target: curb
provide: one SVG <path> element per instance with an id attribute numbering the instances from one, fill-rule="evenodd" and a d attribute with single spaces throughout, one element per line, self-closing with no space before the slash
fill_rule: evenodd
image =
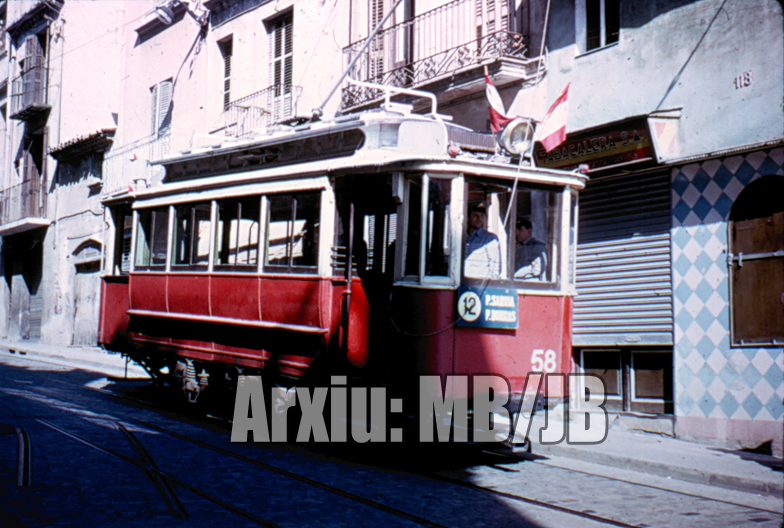
<path id="1" fill-rule="evenodd" d="M 56 364 L 104 374 L 112 377 L 127 378 L 149 377 L 144 369 L 132 362 L 128 362 L 124 357 L 118 354 L 110 354 L 98 348 L 86 347 L 60 347 L 56 350 L 45 350 L 40 347 L 17 343 L 0 342 L 0 351 L 4 351 L 10 357 L 18 357 L 44 361 Z"/>
<path id="2" fill-rule="evenodd" d="M 565 446 L 559 445 L 547 446 L 535 444 L 533 450 L 535 454 L 548 454 L 624 469 L 632 470 L 664 477 L 669 477 L 680 480 L 751 493 L 772 496 L 781 496 L 784 491 L 784 479 L 780 482 L 774 482 L 717 472 L 707 471 L 673 465 L 661 462 L 577 448 L 573 446 Z"/>

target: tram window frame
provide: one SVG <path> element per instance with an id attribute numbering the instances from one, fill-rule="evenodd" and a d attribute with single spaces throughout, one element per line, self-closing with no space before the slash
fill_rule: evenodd
<path id="1" fill-rule="evenodd" d="M 463 180 L 455 175 L 430 175 L 426 173 L 406 175 L 405 206 L 402 212 L 404 223 L 402 227 L 401 272 L 402 281 L 439 285 L 453 285 L 456 281 L 455 253 L 454 248 L 456 219 L 453 204 L 459 201 L 455 191 L 462 188 L 458 182 Z M 446 188 L 441 188 L 438 201 L 433 199 L 433 193 L 439 184 L 446 184 Z M 436 260 L 441 260 L 440 264 L 436 265 Z"/>
<path id="2" fill-rule="evenodd" d="M 218 272 L 256 272 L 259 265 L 262 229 L 262 196 L 251 196 L 235 197 L 217 200 L 214 239 L 215 248 L 213 260 L 213 271 Z M 240 238 L 244 239 L 242 224 L 244 219 L 252 222 L 248 227 L 247 249 L 241 249 Z M 222 211 L 229 212 L 230 207 L 234 208 L 236 215 L 223 217 Z M 243 209 L 250 206 L 250 215 L 244 215 Z M 246 253 L 245 262 L 239 262 L 241 253 Z M 232 239 L 234 240 L 236 247 L 232 247 Z M 228 227 L 228 237 L 225 232 Z M 232 228 L 237 224 L 237 229 Z M 253 233 L 255 227 L 255 237 Z M 222 262 L 225 258 L 226 262 Z"/>
<path id="3" fill-rule="evenodd" d="M 111 254 L 107 253 L 107 259 L 112 258 L 107 263 L 108 274 L 115 276 L 127 275 L 130 271 L 132 267 L 133 223 L 133 210 L 130 203 L 121 203 L 110 208 L 112 223 L 112 227 L 114 235 L 113 240 L 113 248 Z"/>
<path id="4" fill-rule="evenodd" d="M 266 196 L 267 204 L 264 223 L 265 231 L 263 270 L 267 273 L 285 273 L 294 274 L 299 273 L 314 274 L 318 271 L 321 213 L 321 196 L 324 190 L 314 190 L 289 193 L 270 194 Z M 286 222 L 285 247 L 285 263 L 277 264 L 270 264 L 270 254 L 273 231 L 273 222 Z M 304 236 L 300 235 L 302 243 L 302 256 L 295 256 L 296 247 L 299 241 L 293 240 L 297 235 L 294 230 L 301 219 L 305 221 L 299 232 L 306 232 Z M 280 220 L 272 220 L 278 210 L 285 212 L 285 207 L 278 208 L 278 203 L 285 205 L 285 201 L 289 202 L 288 208 L 290 215 L 288 220 L 282 216 Z M 300 204 L 306 203 L 303 198 L 313 200 L 310 205 L 311 211 L 309 216 L 305 212 L 300 216 L 299 212 Z M 295 262 L 295 259 L 301 259 L 308 258 L 307 263 Z M 309 219 L 313 229 L 307 229 Z"/>
<path id="5" fill-rule="evenodd" d="M 134 248 L 133 271 L 165 271 L 169 252 L 170 218 L 170 206 L 136 210 L 136 238 Z M 162 254 L 159 249 L 163 249 Z M 153 257 L 156 252 L 157 256 Z"/>
<path id="6" fill-rule="evenodd" d="M 564 254 L 564 196 L 569 190 L 559 186 L 541 185 L 518 181 L 515 189 L 514 181 L 467 177 L 465 184 L 463 240 L 461 255 L 461 284 L 479 285 L 489 282 L 518 289 L 545 290 L 561 290 L 563 283 L 562 259 Z M 466 276 L 466 256 L 467 230 L 472 204 L 483 202 L 487 210 L 485 229 L 497 236 L 501 254 L 500 278 Z M 532 224 L 532 237 L 543 242 L 545 246 L 545 280 L 535 277 L 515 277 L 518 222 L 520 218 L 528 218 Z M 540 208 L 534 212 L 533 199 L 534 194 L 539 194 Z M 514 188 L 512 205 L 505 222 L 510 197 Z M 528 196 L 528 203 L 521 201 L 521 196 Z M 542 197 L 546 202 L 542 210 Z M 505 196 L 498 196 L 505 190 Z"/>
<path id="7" fill-rule="evenodd" d="M 212 201 L 200 202 L 174 205 L 174 227 L 172 235 L 172 260 L 171 265 L 172 271 L 207 271 L 209 266 L 211 249 L 212 227 Z M 206 254 L 201 254 L 202 243 L 206 243 Z M 206 230 L 202 233 L 202 226 L 206 222 Z M 207 216 L 203 216 L 206 210 Z"/>

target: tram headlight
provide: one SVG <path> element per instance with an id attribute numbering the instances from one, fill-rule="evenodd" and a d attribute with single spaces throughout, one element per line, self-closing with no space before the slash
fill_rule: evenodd
<path id="1" fill-rule="evenodd" d="M 521 155 L 528 151 L 531 145 L 533 138 L 535 126 L 534 121 L 530 119 L 518 117 L 509 122 L 501 133 L 500 138 L 500 142 L 504 149 L 514 155 Z"/>

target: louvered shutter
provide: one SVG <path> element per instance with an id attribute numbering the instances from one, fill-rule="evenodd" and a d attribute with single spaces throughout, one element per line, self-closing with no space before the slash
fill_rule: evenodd
<path id="1" fill-rule="evenodd" d="M 224 110 L 228 109 L 231 103 L 231 70 L 233 50 L 233 42 L 231 38 L 221 43 L 221 50 L 224 62 L 224 73 L 223 96 L 223 106 Z"/>
<path id="2" fill-rule="evenodd" d="M 591 180 L 580 196 L 580 211 L 577 253 L 577 295 L 574 305 L 573 344 L 577 345 L 672 344 L 672 291 L 670 261 L 670 183 L 667 171 L 645 174 L 634 174 Z"/>
<path id="3" fill-rule="evenodd" d="M 159 106 L 159 120 L 158 133 L 163 134 L 169 130 L 171 123 L 172 80 L 167 80 L 160 83 L 159 96 L 160 101 Z"/>
<path id="4" fill-rule="evenodd" d="M 152 105 L 151 110 L 151 123 L 150 134 L 154 136 L 157 132 L 158 116 L 158 93 L 159 89 L 158 84 L 152 88 L 151 95 L 151 101 Z"/>
<path id="5" fill-rule="evenodd" d="M 42 98 L 43 90 L 44 75 L 43 67 L 44 63 L 43 56 L 43 50 L 37 36 L 33 35 L 25 38 L 25 55 L 22 65 L 22 88 L 23 92 L 21 108 L 25 108 L 38 102 L 43 102 Z"/>
<path id="6" fill-rule="evenodd" d="M 291 15 L 287 14 L 274 22 L 272 26 L 271 36 L 272 40 L 271 44 L 273 89 L 275 98 L 273 108 L 273 117 L 276 121 L 289 116 L 293 114 L 292 95 L 293 73 L 293 20 Z"/>
<path id="7" fill-rule="evenodd" d="M 162 81 L 152 89 L 151 130 L 151 135 L 161 135 L 165 133 L 169 130 L 171 121 L 172 80 Z"/>

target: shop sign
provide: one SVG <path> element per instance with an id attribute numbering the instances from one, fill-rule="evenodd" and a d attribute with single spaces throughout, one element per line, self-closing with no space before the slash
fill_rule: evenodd
<path id="1" fill-rule="evenodd" d="M 536 165 L 542 167 L 572 170 L 583 164 L 587 164 L 590 170 L 607 169 L 612 167 L 653 160 L 654 156 L 646 119 L 638 119 L 613 126 L 567 136 L 566 141 L 548 153 L 538 142 L 535 148 Z"/>

